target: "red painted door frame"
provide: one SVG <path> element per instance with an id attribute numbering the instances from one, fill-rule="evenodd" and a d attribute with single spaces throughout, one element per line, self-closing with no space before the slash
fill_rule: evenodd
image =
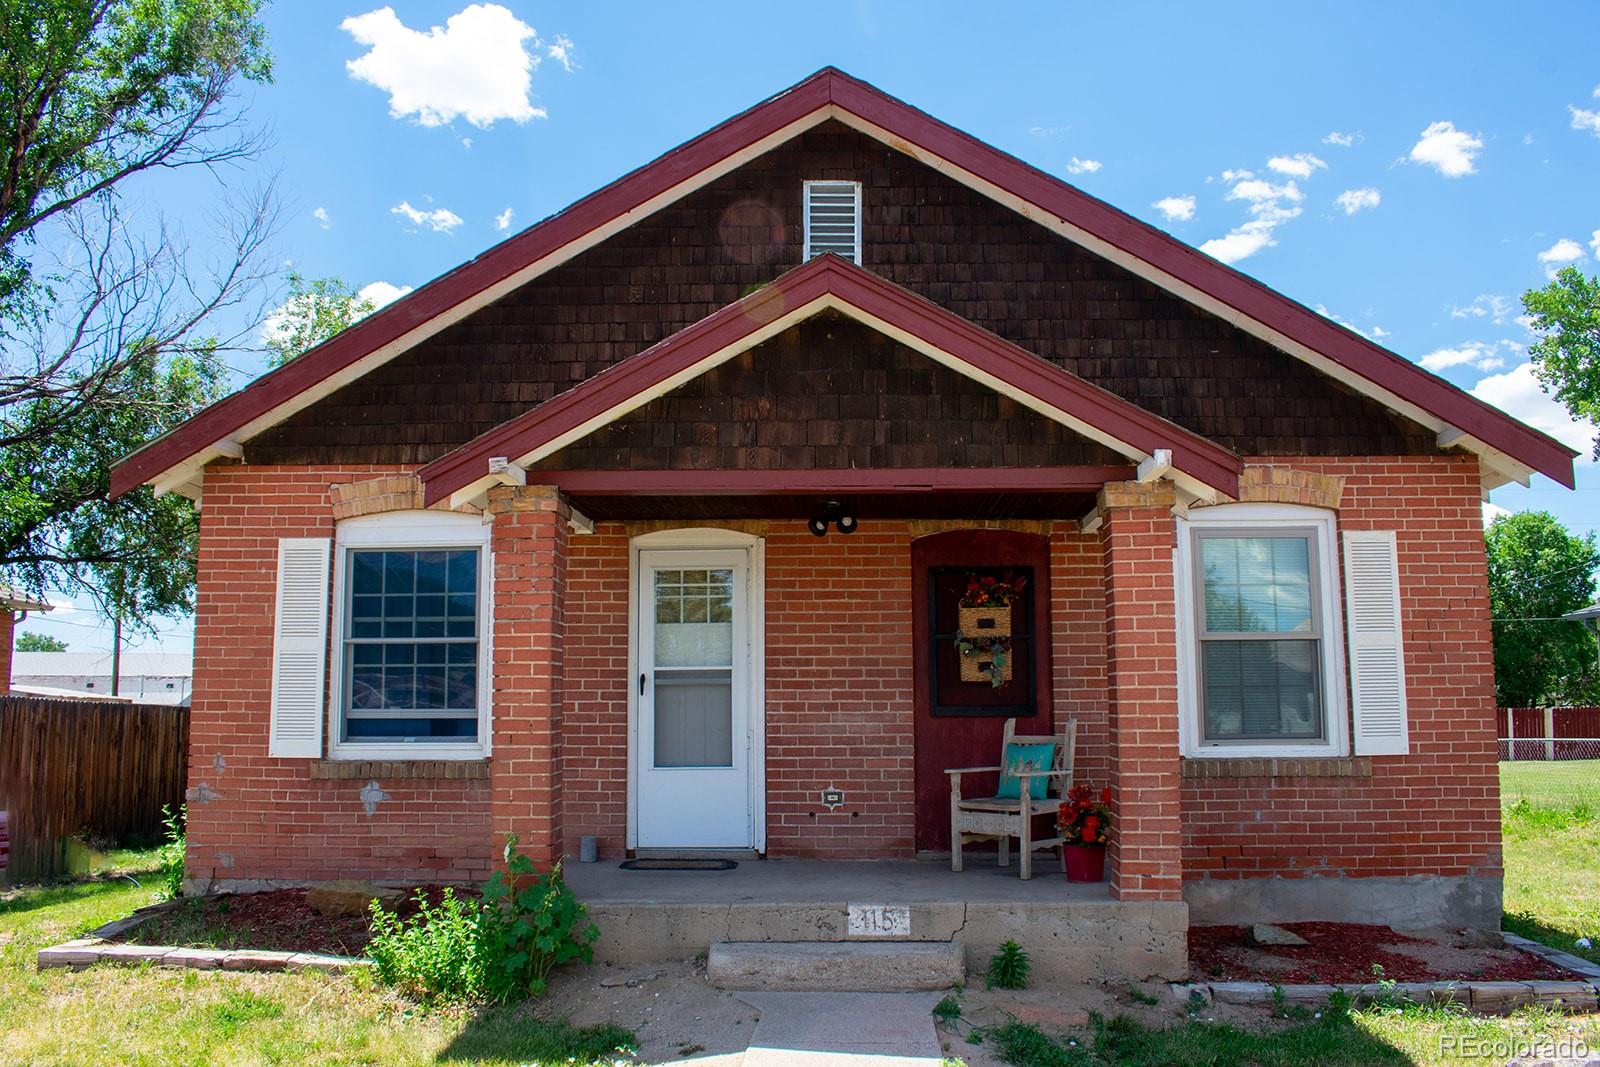
<path id="1" fill-rule="evenodd" d="M 1035 716 L 1018 721 L 1019 734 L 1047 734 L 1053 732 L 1050 608 L 1049 542 L 1047 536 L 1008 531 L 958 530 L 917 538 L 911 546 L 913 632 L 915 809 L 915 843 L 918 853 L 949 850 L 949 788 L 946 768 L 997 764 L 1004 720 L 1001 716 L 933 716 L 930 677 L 930 569 L 937 567 L 1031 567 L 1033 572 L 1032 617 Z M 966 777 L 964 787 L 972 796 L 994 791 L 996 775 Z"/>

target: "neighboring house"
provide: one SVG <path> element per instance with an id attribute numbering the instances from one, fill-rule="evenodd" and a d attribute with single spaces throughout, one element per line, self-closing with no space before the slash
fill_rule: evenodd
<path id="1" fill-rule="evenodd" d="M 1079 722 L 1078 777 L 1115 794 L 1109 899 L 1181 923 L 1261 918 L 1498 925 L 1501 870 L 1492 661 L 1480 503 L 1487 489 L 1538 472 L 1571 486 L 1574 452 L 1371 342 L 1151 227 L 831 68 L 713 129 L 403 298 L 187 422 L 114 469 L 114 493 L 144 484 L 202 499 L 192 740 L 189 874 L 218 889 L 351 877 L 429 881 L 481 879 L 508 831 L 543 865 L 598 837 L 603 854 L 725 848 L 782 857 L 906 857 L 948 849 L 948 768 L 995 761 L 1004 716 L 1034 734 L 1069 716 Z M 1013 618 L 1009 682 L 963 681 L 953 638 L 957 601 L 970 576 L 1030 576 Z"/>
<path id="2" fill-rule="evenodd" d="M 0 684 L 0 694 L 10 687 L 15 630 L 16 624 L 24 620 L 30 611 L 49 612 L 53 607 L 46 602 L 27 595 L 0 582 Z"/>
<path id="3" fill-rule="evenodd" d="M 112 697 L 112 655 L 108 652 L 64 652 L 15 652 L 12 670 L 12 687 L 14 691 L 51 696 L 65 695 Z M 193 657 L 185 653 L 157 653 L 123 652 L 120 658 L 120 684 L 114 688 L 119 698 L 135 703 L 188 706 L 192 687 Z"/>

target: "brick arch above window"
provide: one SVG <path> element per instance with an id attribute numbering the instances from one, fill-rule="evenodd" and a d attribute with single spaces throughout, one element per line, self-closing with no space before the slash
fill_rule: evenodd
<path id="1" fill-rule="evenodd" d="M 1292 504 L 1335 510 L 1340 508 L 1345 481 L 1343 476 L 1326 474 L 1283 466 L 1247 466 L 1240 476 L 1238 502 Z M 1198 502 L 1191 507 L 1209 506 Z"/>

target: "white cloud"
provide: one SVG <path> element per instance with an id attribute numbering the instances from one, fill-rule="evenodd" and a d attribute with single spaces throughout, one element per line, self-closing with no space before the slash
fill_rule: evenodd
<path id="1" fill-rule="evenodd" d="M 1569 110 L 1571 114 L 1571 129 L 1591 132 L 1600 138 L 1600 111 L 1583 109 L 1569 104 Z"/>
<path id="2" fill-rule="evenodd" d="M 412 291 L 413 287 L 409 286 L 398 286 L 382 281 L 375 281 L 361 288 L 358 292 L 358 299 L 371 302 L 375 310 L 388 304 Z"/>
<path id="3" fill-rule="evenodd" d="M 1600 229 L 1596 229 L 1592 234 L 1590 244 L 1590 249 L 1597 260 L 1600 260 Z"/>
<path id="4" fill-rule="evenodd" d="M 1155 202 L 1153 206 L 1162 213 L 1165 218 L 1170 221 L 1186 221 L 1194 218 L 1196 207 L 1196 198 L 1190 194 L 1183 196 L 1169 196 Z"/>
<path id="5" fill-rule="evenodd" d="M 1234 183 L 1226 199 L 1247 201 L 1252 218 L 1231 230 L 1225 236 L 1206 241 L 1200 250 L 1230 265 L 1276 244 L 1274 233 L 1277 226 L 1299 215 L 1302 210 L 1300 203 L 1305 197 L 1293 179 L 1278 185 L 1256 177 L 1248 170 L 1230 170 L 1223 173 L 1223 179 Z"/>
<path id="6" fill-rule="evenodd" d="M 1362 135 L 1346 133 L 1338 131 L 1331 131 L 1322 139 L 1322 143 L 1329 145 L 1341 147 L 1352 147 Z"/>
<path id="7" fill-rule="evenodd" d="M 1452 318 L 1460 319 L 1469 318 L 1489 318 L 1494 324 L 1504 324 L 1513 309 L 1513 305 L 1507 298 L 1494 294 L 1481 294 L 1466 306 L 1455 305 L 1451 307 L 1449 313 Z"/>
<path id="8" fill-rule="evenodd" d="M 1509 342 L 1492 342 L 1470 341 L 1457 347 L 1437 349 L 1421 357 L 1418 362 L 1425 369 L 1436 372 L 1457 367 L 1468 366 L 1484 372 L 1501 369 L 1505 364 L 1505 360 L 1499 353 L 1503 346 L 1516 350 Z"/>
<path id="9" fill-rule="evenodd" d="M 1537 259 L 1541 266 L 1545 267 L 1547 276 L 1553 278 L 1560 269 L 1583 258 L 1585 254 L 1583 248 L 1574 239 L 1562 238 L 1549 248 L 1539 253 Z"/>
<path id="10" fill-rule="evenodd" d="M 1036 125 L 1029 127 L 1027 132 L 1032 136 L 1044 138 L 1052 138 L 1058 136 L 1066 131 L 1068 127 L 1062 126 L 1047 126 Z"/>
<path id="11" fill-rule="evenodd" d="M 478 127 L 487 127 L 504 118 L 520 123 L 546 114 L 530 102 L 532 75 L 540 63 L 542 42 L 534 29 L 499 4 L 471 4 L 426 32 L 407 28 L 389 6 L 343 20 L 341 27 L 370 51 L 346 64 L 351 76 L 388 92 L 391 117 L 414 116 L 422 126 L 446 125 L 459 116 Z M 562 36 L 562 56 L 570 55 L 571 42 Z"/>
<path id="12" fill-rule="evenodd" d="M 1434 167 L 1444 177 L 1455 178 L 1474 173 L 1476 157 L 1485 145 L 1481 137 L 1457 129 L 1452 121 L 1437 121 L 1426 127 L 1408 155 L 1412 162 Z"/>
<path id="13" fill-rule="evenodd" d="M 421 210 L 414 207 L 407 201 L 403 201 L 391 209 L 391 213 L 407 220 L 414 227 L 419 228 L 425 225 L 436 232 L 449 233 L 464 222 L 462 218 L 445 208 L 437 208 L 430 211 Z"/>
<path id="14" fill-rule="evenodd" d="M 508 206 L 505 210 L 494 218 L 494 224 L 497 231 L 505 231 L 510 227 L 513 216 L 513 208 Z"/>
<path id="15" fill-rule="evenodd" d="M 1233 264 L 1275 244 L 1272 234 L 1273 225 L 1254 219 L 1237 227 L 1224 236 L 1206 241 L 1201 247 L 1201 251 L 1227 264 Z"/>
<path id="16" fill-rule="evenodd" d="M 574 69 L 574 62 L 572 57 L 573 43 L 570 38 L 563 34 L 558 34 L 549 44 L 546 50 L 547 57 L 561 65 L 564 70 L 569 73 Z"/>
<path id="17" fill-rule="evenodd" d="M 1303 194 L 1294 181 L 1288 181 L 1280 185 L 1275 185 L 1265 179 L 1247 178 L 1236 183 L 1226 196 L 1230 200 L 1246 200 L 1251 202 L 1253 212 L 1260 205 L 1281 200 L 1296 202 L 1303 200 Z"/>
<path id="18" fill-rule="evenodd" d="M 1511 510 L 1489 502 L 1485 500 L 1482 504 L 1482 523 L 1486 529 L 1495 519 L 1508 516 L 1514 513 Z"/>
<path id="19" fill-rule="evenodd" d="M 1504 373 L 1485 378 L 1472 388 L 1471 394 L 1491 404 L 1580 452 L 1579 463 L 1591 462 L 1595 437 L 1600 430 L 1594 423 L 1574 419 L 1564 406 L 1543 392 L 1534 376 L 1531 363 L 1523 363 Z"/>
<path id="20" fill-rule="evenodd" d="M 1074 156 L 1066 167 L 1071 174 L 1093 173 L 1098 172 L 1104 166 L 1100 161 L 1092 159 L 1081 159 Z"/>
<path id="21" fill-rule="evenodd" d="M 1336 204 L 1348 215 L 1353 215 L 1362 210 L 1378 207 L 1381 201 L 1381 195 L 1378 189 L 1371 187 L 1362 187 L 1343 191 L 1335 200 Z"/>
<path id="22" fill-rule="evenodd" d="M 331 225 L 330 217 L 327 211 L 324 207 L 319 206 L 312 211 L 313 218 L 317 220 L 323 230 L 329 229 Z"/>
<path id="23" fill-rule="evenodd" d="M 1276 173 L 1299 178 L 1309 178 L 1316 169 L 1324 168 L 1328 165 L 1318 157 L 1310 153 L 1298 153 L 1292 156 L 1276 156 L 1269 159 L 1267 166 Z"/>

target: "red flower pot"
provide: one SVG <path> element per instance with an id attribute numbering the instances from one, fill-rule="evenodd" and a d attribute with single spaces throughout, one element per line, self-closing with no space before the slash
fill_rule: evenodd
<path id="1" fill-rule="evenodd" d="M 1062 845 L 1062 860 L 1067 882 L 1079 883 L 1093 883 L 1103 881 L 1106 849 L 1103 845 L 1077 845 Z"/>

